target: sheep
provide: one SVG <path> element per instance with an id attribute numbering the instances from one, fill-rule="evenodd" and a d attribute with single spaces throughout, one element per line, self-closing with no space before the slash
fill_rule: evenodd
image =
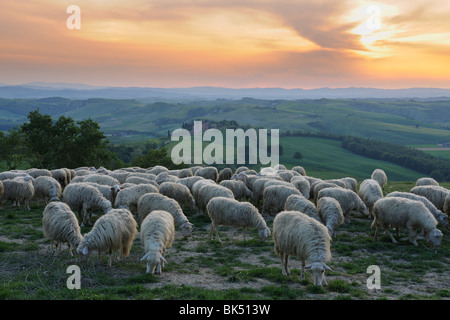
<path id="1" fill-rule="evenodd" d="M 342 181 L 346 184 L 346 188 L 351 190 L 355 192 L 357 192 L 357 180 L 355 178 L 349 177 L 345 177 L 340 179 Z"/>
<path id="2" fill-rule="evenodd" d="M 181 178 L 176 182 L 188 187 L 191 193 L 192 195 L 193 193 L 192 187 L 196 181 L 205 180 L 203 177 L 199 176 L 194 176 L 190 177 Z"/>
<path id="3" fill-rule="evenodd" d="M 101 258 L 101 252 L 106 250 L 109 255 L 108 267 L 112 265 L 112 255 L 113 251 L 117 251 L 116 260 L 129 255 L 132 243 L 137 233 L 137 224 L 130 211 L 126 209 L 112 209 L 109 213 L 101 216 L 95 223 L 90 232 L 84 235 L 77 248 L 77 253 L 82 254 L 85 259 L 87 259 L 92 251 L 93 250 L 97 250 L 99 254 L 99 261 Z"/>
<path id="4" fill-rule="evenodd" d="M 64 202 L 69 205 L 72 210 L 77 211 L 82 219 L 81 227 L 88 223 L 90 224 L 90 215 L 88 218 L 88 209 L 101 209 L 105 213 L 109 212 L 112 208 L 111 202 L 103 196 L 101 192 L 96 188 L 92 186 L 85 183 L 78 183 L 74 184 L 70 184 L 64 189 L 62 197 Z"/>
<path id="5" fill-rule="evenodd" d="M 212 198 L 220 196 L 234 199 L 234 195 L 232 191 L 225 187 L 212 183 L 210 184 L 205 184 L 201 186 L 198 190 L 197 197 L 193 198 L 195 199 L 198 211 L 203 214 L 205 211 L 208 203 Z"/>
<path id="6" fill-rule="evenodd" d="M 149 180 L 149 179 L 137 176 L 129 176 L 126 180 L 125 184 L 126 183 L 141 184 L 151 184 L 159 188 L 159 187 L 158 183 L 154 180 Z"/>
<path id="7" fill-rule="evenodd" d="M 412 193 L 406 192 L 399 192 L 395 191 L 397 192 L 392 192 L 385 196 L 388 197 L 397 197 L 408 198 L 414 200 L 421 201 L 433 215 L 441 226 L 446 227 L 448 226 L 448 216 L 440 210 L 437 209 L 433 203 L 426 198 Z"/>
<path id="8" fill-rule="evenodd" d="M 12 180 L 13 179 L 17 177 L 24 177 L 29 175 L 29 174 L 25 172 L 10 171 L 0 172 L 0 180 L 2 181 L 8 179 Z"/>
<path id="9" fill-rule="evenodd" d="M 52 177 L 50 170 L 46 169 L 38 169 L 34 168 L 26 171 L 28 175 L 29 175 L 36 179 L 37 178 L 41 176 L 45 176 Z"/>
<path id="10" fill-rule="evenodd" d="M 379 184 L 383 191 L 384 193 L 384 187 L 387 183 L 388 180 L 387 177 L 386 173 L 381 169 L 376 169 L 372 172 L 371 177 L 371 179 L 376 180 Z"/>
<path id="11" fill-rule="evenodd" d="M 316 206 L 309 200 L 304 197 L 300 195 L 293 194 L 288 197 L 285 202 L 284 211 L 298 211 L 303 213 L 320 222 L 322 222 L 321 219 L 318 214 Z"/>
<path id="12" fill-rule="evenodd" d="M 269 178 L 263 177 L 265 178 L 260 178 L 254 181 L 252 187 L 251 191 L 252 193 L 252 201 L 255 205 L 259 205 L 259 203 L 263 198 L 263 194 L 266 182 L 272 181 L 274 180 Z M 241 180 L 229 180 L 232 181 L 239 181 L 244 182 Z"/>
<path id="13" fill-rule="evenodd" d="M 344 223 L 344 217 L 342 209 L 339 203 L 336 199 L 329 197 L 321 197 L 317 204 L 317 211 L 320 218 L 323 222 L 328 230 L 331 238 L 335 235 L 337 228 Z"/>
<path id="14" fill-rule="evenodd" d="M 178 174 L 177 177 L 181 179 L 181 178 L 192 177 L 193 175 L 193 173 L 191 169 L 189 168 L 184 168 L 186 169 L 181 169 Z"/>
<path id="15" fill-rule="evenodd" d="M 35 197 L 39 199 L 44 199 L 46 205 L 50 201 L 58 201 L 61 196 L 62 192 L 62 188 L 58 181 L 53 178 L 49 176 L 38 176 L 35 180 L 34 184 L 35 192 Z"/>
<path id="16" fill-rule="evenodd" d="M 380 185 L 379 184 L 376 180 L 372 179 L 365 179 L 360 185 L 359 189 L 358 194 L 365 204 L 369 211 L 369 218 L 371 218 L 371 213 L 375 202 L 380 199 L 383 198 L 383 192 Z"/>
<path id="17" fill-rule="evenodd" d="M 300 191 L 294 187 L 291 187 L 283 185 L 272 185 L 264 189 L 263 198 L 263 207 L 262 211 L 264 215 L 265 214 L 273 215 L 283 210 L 286 200 L 290 195 L 294 194 L 301 195 Z"/>
<path id="18" fill-rule="evenodd" d="M 70 255 L 73 256 L 72 249 L 77 248 L 83 238 L 77 218 L 73 212 L 67 204 L 63 202 L 50 202 L 44 209 L 42 221 L 44 236 L 51 240 L 51 250 L 52 254 L 58 255 L 61 250 L 63 243 L 68 243 Z M 58 248 L 58 251 L 54 251 L 54 242 Z"/>
<path id="19" fill-rule="evenodd" d="M 310 197 L 310 184 L 308 180 L 307 180 L 302 176 L 295 176 L 291 178 L 290 183 L 301 192 L 303 196 L 307 199 L 311 198 Z"/>
<path id="20" fill-rule="evenodd" d="M 151 212 L 155 210 L 161 210 L 169 212 L 173 217 L 176 225 L 180 227 L 182 234 L 185 238 L 189 236 L 192 230 L 193 224 L 189 222 L 188 218 L 185 216 L 181 207 L 177 201 L 164 195 L 157 193 L 148 193 L 141 196 L 138 201 L 137 206 L 137 214 L 138 220 L 141 224 L 147 215 Z"/>
<path id="21" fill-rule="evenodd" d="M 158 185 L 159 185 L 165 182 L 176 182 L 179 180 L 178 177 L 171 175 L 167 172 L 161 172 L 156 176 L 156 180 L 155 180 Z"/>
<path id="22" fill-rule="evenodd" d="M 282 211 L 274 218 L 273 225 L 272 235 L 274 242 L 274 250 L 277 256 L 281 259 L 282 267 L 282 274 L 288 276 L 290 273 L 288 267 L 288 261 L 289 255 L 293 255 L 299 258 L 302 264 L 301 275 L 301 279 L 304 280 L 304 269 L 311 269 L 313 273 L 315 286 L 327 285 L 325 278 L 325 270 L 332 270 L 325 263 L 331 260 L 330 242 L 331 238 L 326 227 L 321 223 L 298 211 Z"/>
<path id="23" fill-rule="evenodd" d="M 107 199 L 113 204 L 115 201 L 117 195 L 122 189 L 120 185 L 115 185 L 111 187 L 109 185 L 105 185 L 92 182 L 83 182 L 94 187 L 98 189 L 106 199 Z"/>
<path id="24" fill-rule="evenodd" d="M 108 176 L 112 177 L 118 180 L 120 184 L 121 184 L 125 183 L 127 178 L 130 174 L 131 173 L 123 170 L 116 170 L 109 173 Z M 78 177 L 78 172 L 77 175 Z"/>
<path id="25" fill-rule="evenodd" d="M 434 179 L 430 177 L 425 177 L 417 179 L 415 186 L 419 186 L 432 185 L 439 186 L 439 183 Z"/>
<path id="26" fill-rule="evenodd" d="M 207 209 L 207 213 L 211 220 L 210 234 L 209 235 L 211 241 L 214 230 L 217 239 L 221 242 L 218 232 L 218 226 L 223 225 L 237 227 L 244 227 L 244 241 L 246 241 L 246 228 L 250 228 L 252 227 L 257 229 L 260 240 L 263 241 L 270 235 L 270 230 L 267 226 L 265 221 L 255 206 L 248 202 L 241 202 L 237 200 L 224 197 L 215 197 L 208 202 Z M 232 236 L 229 241 L 232 242 Z"/>
<path id="27" fill-rule="evenodd" d="M 197 176 L 201 176 L 207 179 L 214 180 L 212 181 L 216 182 L 218 177 L 218 172 L 217 168 L 211 166 L 209 167 L 203 167 L 197 170 L 194 175 Z"/>
<path id="28" fill-rule="evenodd" d="M 445 188 L 440 186 L 427 185 L 425 186 L 419 186 L 413 187 L 410 191 L 410 192 L 418 195 L 423 196 L 433 203 L 436 207 L 438 209 L 444 212 L 444 208 L 445 200 L 446 197 L 450 192 L 449 190 Z"/>
<path id="29" fill-rule="evenodd" d="M 88 175 L 84 180 L 84 182 L 93 182 L 98 184 L 105 185 L 112 187 L 116 185 L 120 185 L 120 181 L 110 176 L 101 174 L 91 174 L 93 175 Z"/>
<path id="30" fill-rule="evenodd" d="M 313 199 L 315 204 L 317 204 L 317 198 L 318 194 L 322 189 L 334 187 L 341 188 L 341 187 L 334 183 L 325 181 L 319 181 L 321 182 L 314 183 L 313 186 Z"/>
<path id="31" fill-rule="evenodd" d="M 246 187 L 246 186 L 242 181 L 236 180 L 224 180 L 219 183 L 220 186 L 223 186 L 229 189 L 233 192 L 235 199 L 251 199 L 252 197 L 252 191 Z"/>
<path id="32" fill-rule="evenodd" d="M 156 176 L 162 172 L 167 172 L 168 174 L 169 170 L 166 167 L 162 166 L 153 166 L 155 167 L 150 168 L 152 169 L 146 170 L 146 173 L 148 173 L 156 175 Z"/>
<path id="33" fill-rule="evenodd" d="M 31 210 L 29 206 L 29 202 L 33 197 L 35 193 L 34 182 L 34 178 L 30 176 L 19 176 L 13 179 L 7 179 L 2 181 L 4 190 L 3 195 L 0 201 L 5 200 L 9 200 L 14 201 L 14 206 L 16 203 L 19 207 L 21 202 L 24 202 L 24 206 L 25 210 Z"/>
<path id="34" fill-rule="evenodd" d="M 63 190 L 67 186 L 69 182 L 68 180 L 67 173 L 64 169 L 60 168 L 61 169 L 57 169 L 51 170 L 52 177 L 59 182 Z"/>
<path id="35" fill-rule="evenodd" d="M 298 172 L 300 175 L 305 176 L 306 176 L 306 172 L 304 168 L 301 166 L 294 166 L 291 170 Z"/>
<path id="36" fill-rule="evenodd" d="M 2 182 L 0 179 L 0 210 L 2 207 L 2 200 L 4 192 L 4 187 Z"/>
<path id="37" fill-rule="evenodd" d="M 147 215 L 141 225 L 140 232 L 140 239 L 144 247 L 145 254 L 141 259 L 141 261 L 147 261 L 146 274 L 150 273 L 161 274 L 162 269 L 167 262 L 164 257 L 166 252 L 166 249 L 172 247 L 175 237 L 174 217 L 168 212 L 161 210 L 155 210 Z"/>
<path id="38" fill-rule="evenodd" d="M 131 186 L 122 190 L 117 194 L 116 199 L 114 203 L 114 208 L 124 208 L 129 209 L 132 213 L 136 214 L 138 201 L 141 196 L 147 193 L 159 193 L 159 189 L 151 184 L 140 184 L 138 185 Z"/>
<path id="39" fill-rule="evenodd" d="M 339 202 L 343 212 L 346 222 L 350 222 L 350 213 L 354 212 L 358 212 L 364 215 L 368 215 L 369 214 L 366 206 L 357 193 L 351 190 L 338 187 L 338 188 L 332 187 L 334 188 L 326 188 L 321 190 L 318 194 L 317 200 L 323 197 L 330 197 L 335 198 Z"/>
<path id="40" fill-rule="evenodd" d="M 188 205 L 193 211 L 195 208 L 195 202 L 193 197 L 188 187 L 184 185 L 178 183 L 172 182 L 163 182 L 159 187 L 159 193 L 163 195 L 167 196 L 177 201 L 182 207 Z"/>
<path id="41" fill-rule="evenodd" d="M 371 228 L 376 227 L 374 238 L 377 239 L 379 229 L 383 228 L 389 236 L 394 244 L 398 241 L 393 237 L 389 231 L 389 228 L 394 227 L 394 228 L 405 227 L 408 229 L 408 240 L 418 247 L 417 240 L 417 230 L 421 228 L 424 232 L 424 235 L 428 242 L 432 242 L 435 247 L 439 247 L 443 236 L 442 232 L 436 228 L 438 222 L 422 202 L 406 198 L 394 197 L 387 197 L 379 200 L 375 202 L 373 211 L 374 215 L 374 219 L 371 225 Z"/>
<path id="42" fill-rule="evenodd" d="M 229 168 L 225 168 L 221 170 L 220 170 L 217 181 L 219 184 L 222 181 L 226 180 L 230 180 L 233 174 L 231 169 Z"/>

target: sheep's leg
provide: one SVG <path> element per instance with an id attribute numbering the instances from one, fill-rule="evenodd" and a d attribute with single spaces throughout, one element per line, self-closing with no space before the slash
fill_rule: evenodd
<path id="1" fill-rule="evenodd" d="M 283 253 L 281 257 L 282 267 L 282 274 L 286 276 L 288 276 L 290 275 L 289 271 L 288 266 L 289 255 Z"/>
<path id="2" fill-rule="evenodd" d="M 417 230 L 412 226 L 411 225 L 407 225 L 408 233 L 409 233 L 409 237 L 408 237 L 410 242 L 411 242 L 416 246 L 418 246 L 417 241 Z"/>
<path id="3" fill-rule="evenodd" d="M 301 277 L 300 275 L 301 280 L 304 280 L 305 279 L 304 275 L 305 261 L 302 261 L 301 268 Z"/>
<path id="4" fill-rule="evenodd" d="M 212 223 L 210 227 L 210 231 L 209 236 L 210 240 L 214 240 L 212 238 L 214 230 L 215 227 L 213 223 Z"/>
<path id="5" fill-rule="evenodd" d="M 244 227 L 243 230 L 244 236 L 243 234 L 244 238 L 244 241 L 246 241 L 246 227 Z"/>
<path id="6" fill-rule="evenodd" d="M 385 231 L 388 236 L 389 236 L 393 243 L 398 243 L 398 242 L 392 235 L 389 230 L 389 228 L 386 228 Z"/>

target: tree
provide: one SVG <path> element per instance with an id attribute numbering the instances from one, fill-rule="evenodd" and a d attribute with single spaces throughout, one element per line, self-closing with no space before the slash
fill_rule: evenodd
<path id="1" fill-rule="evenodd" d="M 166 147 L 161 149 L 149 149 L 146 154 L 140 155 L 132 159 L 131 164 L 133 166 L 137 166 L 143 168 L 154 167 L 152 166 L 160 165 L 165 167 L 169 169 L 179 169 L 187 167 L 183 164 L 178 165 L 174 164 L 171 158 L 167 153 Z"/>
<path id="2" fill-rule="evenodd" d="M 6 135 L 0 131 L 0 159 L 4 160 L 9 170 L 14 170 L 18 168 L 24 161 L 25 154 L 24 149 L 24 136 L 18 127 L 13 129 L 10 129 Z"/>

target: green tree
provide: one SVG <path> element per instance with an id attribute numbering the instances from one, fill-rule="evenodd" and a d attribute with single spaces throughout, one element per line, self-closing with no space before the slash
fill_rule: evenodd
<path id="1" fill-rule="evenodd" d="M 19 128 L 9 129 L 6 135 L 0 131 L 0 159 L 4 160 L 7 166 L 8 170 L 13 170 L 17 169 L 24 163 L 25 153 L 24 143 L 25 137 Z"/>
<path id="2" fill-rule="evenodd" d="M 137 166 L 142 168 L 146 168 L 151 167 L 158 165 L 164 166 L 169 169 L 179 169 L 187 167 L 183 164 L 178 165 L 174 164 L 171 158 L 167 153 L 166 147 L 161 149 L 149 149 L 146 154 L 140 155 L 133 158 L 131 162 L 131 166 Z"/>

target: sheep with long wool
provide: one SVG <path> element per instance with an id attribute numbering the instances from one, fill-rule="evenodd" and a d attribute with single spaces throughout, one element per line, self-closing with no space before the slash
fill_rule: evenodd
<path id="1" fill-rule="evenodd" d="M 327 285 L 325 278 L 325 270 L 332 270 L 326 264 L 331 258 L 330 244 L 331 238 L 326 227 L 321 223 L 314 219 L 298 211 L 283 211 L 276 216 L 273 222 L 272 236 L 274 241 L 274 250 L 277 256 L 281 259 L 282 267 L 282 274 L 288 276 L 290 273 L 288 267 L 289 255 L 297 256 L 301 261 L 301 279 L 304 280 L 304 270 L 309 268 L 313 272 L 314 282 L 315 286 Z"/>
<path id="2" fill-rule="evenodd" d="M 265 188 L 263 194 L 263 206 L 262 213 L 264 214 L 275 215 L 283 210 L 285 205 L 286 200 L 291 194 L 301 195 L 300 191 L 294 187 L 282 185 L 272 185 Z"/>
<path id="3" fill-rule="evenodd" d="M 197 176 L 202 176 L 203 178 L 212 180 L 215 182 L 217 181 L 218 177 L 218 172 L 217 168 L 210 166 L 206 167 L 203 167 L 197 170 L 194 175 Z"/>
<path id="4" fill-rule="evenodd" d="M 318 214 L 316 206 L 309 200 L 302 196 L 301 195 L 293 194 L 288 197 L 285 202 L 284 211 L 298 211 L 303 213 L 320 222 L 322 222 L 321 219 Z"/>
<path id="5" fill-rule="evenodd" d="M 291 184 L 300 191 L 303 196 L 307 199 L 311 198 L 310 197 L 310 185 L 309 181 L 304 178 L 304 176 L 300 175 L 298 176 L 294 176 L 290 181 Z"/>
<path id="6" fill-rule="evenodd" d="M 195 209 L 195 202 L 193 197 L 188 187 L 179 183 L 173 182 L 163 182 L 159 187 L 159 193 L 175 200 L 179 203 L 181 207 L 188 206 L 193 210 Z"/>
<path id="7" fill-rule="evenodd" d="M 421 186 L 430 185 L 439 186 L 439 184 L 434 178 L 428 177 L 423 177 L 418 179 L 417 178 L 415 186 Z"/>
<path id="8" fill-rule="evenodd" d="M 133 214 L 137 214 L 137 205 L 140 197 L 145 194 L 150 193 L 159 193 L 159 189 L 151 184 L 140 184 L 125 188 L 118 193 L 115 200 L 114 205 L 115 208 L 125 208 L 130 210 Z"/>
<path id="9" fill-rule="evenodd" d="M 393 228 L 406 227 L 408 231 L 408 240 L 418 247 L 417 240 L 417 232 L 423 229 L 425 238 L 428 242 L 432 242 L 435 247 L 439 247 L 443 236 L 442 232 L 436 228 L 438 222 L 422 202 L 406 198 L 394 197 L 386 197 L 375 202 L 373 210 L 374 218 L 371 227 L 376 227 L 374 238 L 377 239 L 379 230 L 383 228 L 393 242 L 397 244 L 397 242 L 388 229 Z"/>
<path id="10" fill-rule="evenodd" d="M 211 240 L 214 231 L 217 239 L 221 242 L 218 232 L 218 228 L 220 225 L 236 227 L 242 227 L 244 230 L 244 242 L 246 239 L 246 228 L 254 228 L 258 230 L 258 234 L 261 241 L 265 240 L 270 234 L 270 230 L 257 208 L 250 203 L 243 201 L 241 202 L 235 199 L 223 197 L 215 197 L 208 202 L 207 209 L 207 213 L 211 220 L 210 234 L 209 235 Z M 232 236 L 229 240 L 232 241 Z"/>
<path id="11" fill-rule="evenodd" d="M 344 217 L 342 209 L 339 203 L 336 199 L 329 197 L 323 197 L 318 200 L 317 206 L 317 211 L 320 218 L 325 225 L 328 230 L 331 238 L 335 235 L 336 231 L 344 222 Z"/>
<path id="12" fill-rule="evenodd" d="M 364 215 L 368 215 L 368 211 L 366 206 L 357 193 L 351 190 L 338 187 L 336 187 L 322 189 L 318 194 L 317 199 L 318 202 L 322 197 L 331 197 L 336 199 L 339 203 L 343 211 L 344 216 L 346 221 L 349 222 L 351 213 L 359 213 Z"/>
<path id="13" fill-rule="evenodd" d="M 62 168 L 58 168 L 60 169 L 55 169 L 51 170 L 52 177 L 59 182 L 63 190 L 69 183 L 69 179 L 70 179 L 67 174 L 67 171 Z"/>
<path id="14" fill-rule="evenodd" d="M 120 185 L 120 184 L 119 180 L 111 176 L 102 174 L 93 174 L 85 177 L 84 182 L 91 182 L 112 187 L 116 185 Z"/>
<path id="15" fill-rule="evenodd" d="M 35 193 L 34 197 L 39 199 L 43 199 L 46 204 L 50 201 L 59 201 L 62 194 L 62 188 L 57 180 L 50 176 L 38 176 L 34 182 Z"/>
<path id="16" fill-rule="evenodd" d="M 142 222 L 140 230 L 140 240 L 144 247 L 145 255 L 140 259 L 147 262 L 147 266 L 146 273 L 150 273 L 161 274 L 161 271 L 167 261 L 165 259 L 166 250 L 171 247 L 175 238 L 175 226 L 173 217 L 169 212 L 161 210 L 154 210 L 148 214 Z"/>
<path id="17" fill-rule="evenodd" d="M 2 198 L 0 198 L 0 203 L 4 200 L 10 200 L 14 202 L 14 205 L 20 206 L 20 203 L 24 203 L 25 210 L 31 210 L 29 206 L 30 201 L 33 197 L 35 193 L 34 182 L 35 179 L 33 177 L 26 175 L 28 176 L 19 176 L 13 179 L 7 179 L 2 181 L 4 190 Z"/>
<path id="18" fill-rule="evenodd" d="M 358 191 L 358 195 L 359 195 L 361 199 L 365 204 L 368 209 L 369 213 L 369 218 L 371 218 L 371 211 L 372 213 L 374 203 L 378 200 L 382 198 L 383 198 L 383 191 L 381 187 L 377 181 L 373 179 L 366 179 L 361 182 L 360 187 Z"/>
<path id="19" fill-rule="evenodd" d="M 450 192 L 450 190 L 447 189 L 441 186 L 427 185 L 423 186 L 419 186 L 413 187 L 410 191 L 410 192 L 418 195 L 423 196 L 433 203 L 436 207 L 438 209 L 444 212 L 444 209 L 445 199 Z"/>
<path id="20" fill-rule="evenodd" d="M 224 180 L 219 183 L 220 186 L 223 186 L 229 189 L 233 192 L 235 199 L 239 200 L 240 199 L 245 199 L 247 200 L 252 198 L 252 191 L 249 189 L 247 187 L 242 181 L 238 180 Z"/>
<path id="21" fill-rule="evenodd" d="M 234 200 L 234 195 L 232 191 L 225 187 L 213 183 L 211 184 L 206 184 L 202 186 L 198 189 L 197 196 L 195 199 L 198 211 L 203 214 L 206 210 L 207 205 L 210 200 L 216 197 L 226 197 Z"/>
<path id="22" fill-rule="evenodd" d="M 371 176 L 371 179 L 376 180 L 379 184 L 383 191 L 383 193 L 385 189 L 384 188 L 388 181 L 388 179 L 386 174 L 384 170 L 380 169 L 376 169 L 372 172 Z"/>

